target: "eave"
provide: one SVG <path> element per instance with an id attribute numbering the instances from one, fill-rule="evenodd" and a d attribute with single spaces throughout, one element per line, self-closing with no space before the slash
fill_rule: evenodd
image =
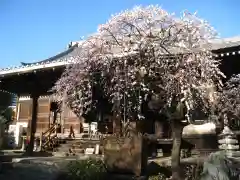
<path id="1" fill-rule="evenodd" d="M 51 69 L 60 68 L 72 63 L 73 58 L 75 55 L 74 51 L 75 52 L 78 46 L 77 44 L 62 52 L 54 56 L 44 60 L 34 63 L 21 63 L 21 65 L 19 66 L 1 69 L 0 70 L 0 77 L 3 77 L 11 75 L 20 74 L 32 73 L 33 72 L 38 71 Z"/>
<path id="2" fill-rule="evenodd" d="M 216 40 L 212 42 L 212 52 L 214 53 L 216 57 L 221 57 L 219 58 L 226 56 L 235 55 L 239 55 L 240 53 L 240 37 L 233 37 L 231 38 L 226 38 L 222 40 Z"/>
<path id="3" fill-rule="evenodd" d="M 0 76 L 5 76 L 15 74 L 21 74 L 33 72 L 37 70 L 44 70 L 52 68 L 56 68 L 66 66 L 68 64 L 70 64 L 70 62 L 64 61 L 59 61 L 61 62 L 56 62 L 47 64 L 43 64 L 31 66 L 22 67 L 10 69 L 2 70 L 0 72 Z"/>

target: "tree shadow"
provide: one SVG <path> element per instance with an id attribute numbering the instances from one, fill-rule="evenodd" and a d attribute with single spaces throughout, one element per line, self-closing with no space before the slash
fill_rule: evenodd
<path id="1" fill-rule="evenodd" d="M 29 156 L 29 155 L 26 150 L 22 155 L 21 157 L 49 157 L 53 157 L 52 153 L 48 152 L 41 151 L 39 152 L 33 152 L 32 151 L 31 156 Z"/>
<path id="2" fill-rule="evenodd" d="M 147 171 L 147 175 L 149 176 L 153 176 L 161 174 L 165 175 L 166 177 L 170 177 L 172 173 L 171 171 L 171 167 L 163 167 L 161 166 L 155 162 L 151 162 L 148 164 Z"/>
<path id="3" fill-rule="evenodd" d="M 6 169 L 5 167 L 2 173 L 0 173 L 0 179 L 22 180 L 43 180 L 41 179 L 49 180 L 53 180 L 57 175 L 59 171 L 58 167 L 53 165 L 40 164 L 32 163 L 11 163 L 11 168 Z"/>

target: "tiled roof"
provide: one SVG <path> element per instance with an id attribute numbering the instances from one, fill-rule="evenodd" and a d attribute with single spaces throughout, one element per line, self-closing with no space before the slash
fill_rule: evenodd
<path id="1" fill-rule="evenodd" d="M 22 62 L 20 66 L 1 69 L 0 70 L 0 76 L 2 76 L 19 73 L 19 74 L 24 73 L 31 72 L 35 70 L 50 68 L 58 67 L 62 66 L 66 66 L 67 64 L 71 64 L 75 58 L 75 57 L 79 56 L 80 51 L 79 50 L 79 44 L 83 41 L 79 41 L 77 42 L 72 42 L 69 44 L 69 48 L 65 51 L 47 59 L 40 61 L 32 63 L 24 63 Z M 211 48 L 213 50 L 219 50 L 234 47 L 240 47 L 240 37 L 234 37 L 232 38 L 228 38 L 221 40 L 216 40 L 212 41 Z M 232 52 L 227 53 L 225 54 L 229 55 L 229 53 L 236 54 L 240 54 L 240 48 L 238 52 Z M 224 54 L 220 54 L 219 56 L 224 56 Z M 118 54 L 117 52 L 115 53 Z"/>
<path id="2" fill-rule="evenodd" d="M 78 54 L 78 50 L 77 52 L 78 46 L 78 44 L 75 44 L 75 45 L 71 47 L 65 51 L 47 59 L 40 61 L 32 63 L 24 63 L 22 62 L 20 66 L 4 68 L 5 69 L 0 69 L 0 76 L 14 73 L 25 73 L 39 69 L 52 68 L 62 66 L 64 66 L 70 63 L 73 59 L 74 56 L 75 58 Z"/>
<path id="3" fill-rule="evenodd" d="M 237 37 L 226 38 L 212 41 L 212 50 L 218 50 L 228 48 L 240 46 L 240 36 L 235 36 Z"/>
<path id="4" fill-rule="evenodd" d="M 66 56 L 70 53 L 73 52 L 73 51 L 75 47 L 73 47 L 69 48 L 69 49 L 54 56 L 44 60 L 36 62 L 31 63 L 27 63 L 21 62 L 21 65 L 24 66 L 29 66 L 37 64 L 45 64 L 57 61 L 60 61 L 64 59 L 62 58 Z"/>

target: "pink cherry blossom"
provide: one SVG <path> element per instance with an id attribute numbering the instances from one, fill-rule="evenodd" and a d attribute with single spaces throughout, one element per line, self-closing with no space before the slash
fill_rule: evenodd
<path id="1" fill-rule="evenodd" d="M 112 16 L 106 23 L 99 26 L 97 32 L 87 38 L 80 45 L 78 49 L 78 54 L 74 57 L 74 63 L 68 67 L 54 87 L 55 93 L 59 100 L 64 101 L 80 116 L 93 108 L 96 108 L 96 104 L 101 102 L 94 98 L 94 87 L 98 86 L 104 98 L 108 99 L 110 103 L 114 104 L 114 110 L 127 119 L 143 119 L 141 106 L 147 94 L 148 95 L 156 95 L 162 100 L 158 102 L 162 104 L 160 110 L 163 112 L 169 112 L 169 108 L 181 103 L 187 107 L 186 117 L 190 122 L 191 118 L 191 112 L 200 107 L 204 112 L 208 113 L 216 94 L 209 92 L 213 89 L 217 89 L 221 88 L 221 80 L 224 75 L 221 72 L 218 67 L 219 62 L 213 58 L 210 41 L 217 38 L 217 34 L 213 27 L 205 21 L 197 16 L 186 11 L 179 17 L 164 10 L 158 6 L 145 6 L 147 7 L 138 6 L 130 10 L 124 11 Z"/>

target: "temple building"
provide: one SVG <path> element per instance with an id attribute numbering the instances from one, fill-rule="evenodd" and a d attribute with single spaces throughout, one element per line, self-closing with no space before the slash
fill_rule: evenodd
<path id="1" fill-rule="evenodd" d="M 74 43 L 70 43 L 68 49 L 63 52 L 45 60 L 34 63 L 21 63 L 21 65 L 17 67 L 7 68 L 0 70 L 0 89 L 2 92 L 14 94 L 17 96 L 16 107 L 16 113 L 14 123 L 16 128 L 15 131 L 18 132 L 16 136 L 20 136 L 25 132 L 29 132 L 29 129 L 34 129 L 33 131 L 35 136 L 40 136 L 44 132 L 48 131 L 54 123 L 58 125 L 58 134 L 64 135 L 68 135 L 72 128 L 76 134 L 79 134 L 81 130 L 81 121 L 66 106 L 63 112 L 59 112 L 58 109 L 59 109 L 50 97 L 51 92 L 50 94 L 49 90 L 53 87 L 55 82 L 59 79 L 61 75 L 64 70 L 65 66 L 71 62 L 71 57 L 77 55 L 78 42 Z M 18 142 L 20 137 L 15 137 L 16 144 Z"/>
<path id="2" fill-rule="evenodd" d="M 0 90 L 3 92 L 16 94 L 17 98 L 16 105 L 16 110 L 15 123 L 18 128 L 22 129 L 21 131 L 29 127 L 34 129 L 35 136 L 39 136 L 43 132 L 48 131 L 52 124 L 58 124 L 58 133 L 64 136 L 68 136 L 72 128 L 76 134 L 80 134 L 82 131 L 82 121 L 67 107 L 63 107 L 61 112 L 57 110 L 59 109 L 50 97 L 51 93 L 49 90 L 53 87 L 55 82 L 59 79 L 67 64 L 71 64 L 73 59 L 79 55 L 79 45 L 81 42 L 71 42 L 68 46 L 67 50 L 52 57 L 35 63 L 21 63 L 21 65 L 17 67 L 6 68 L 0 70 Z M 212 49 L 217 59 L 221 59 L 222 61 L 220 68 L 225 73 L 228 78 L 233 74 L 236 74 L 240 72 L 240 37 L 236 37 L 215 41 L 213 42 Z M 113 132 L 114 123 L 108 123 L 107 121 L 108 130 Z"/>

